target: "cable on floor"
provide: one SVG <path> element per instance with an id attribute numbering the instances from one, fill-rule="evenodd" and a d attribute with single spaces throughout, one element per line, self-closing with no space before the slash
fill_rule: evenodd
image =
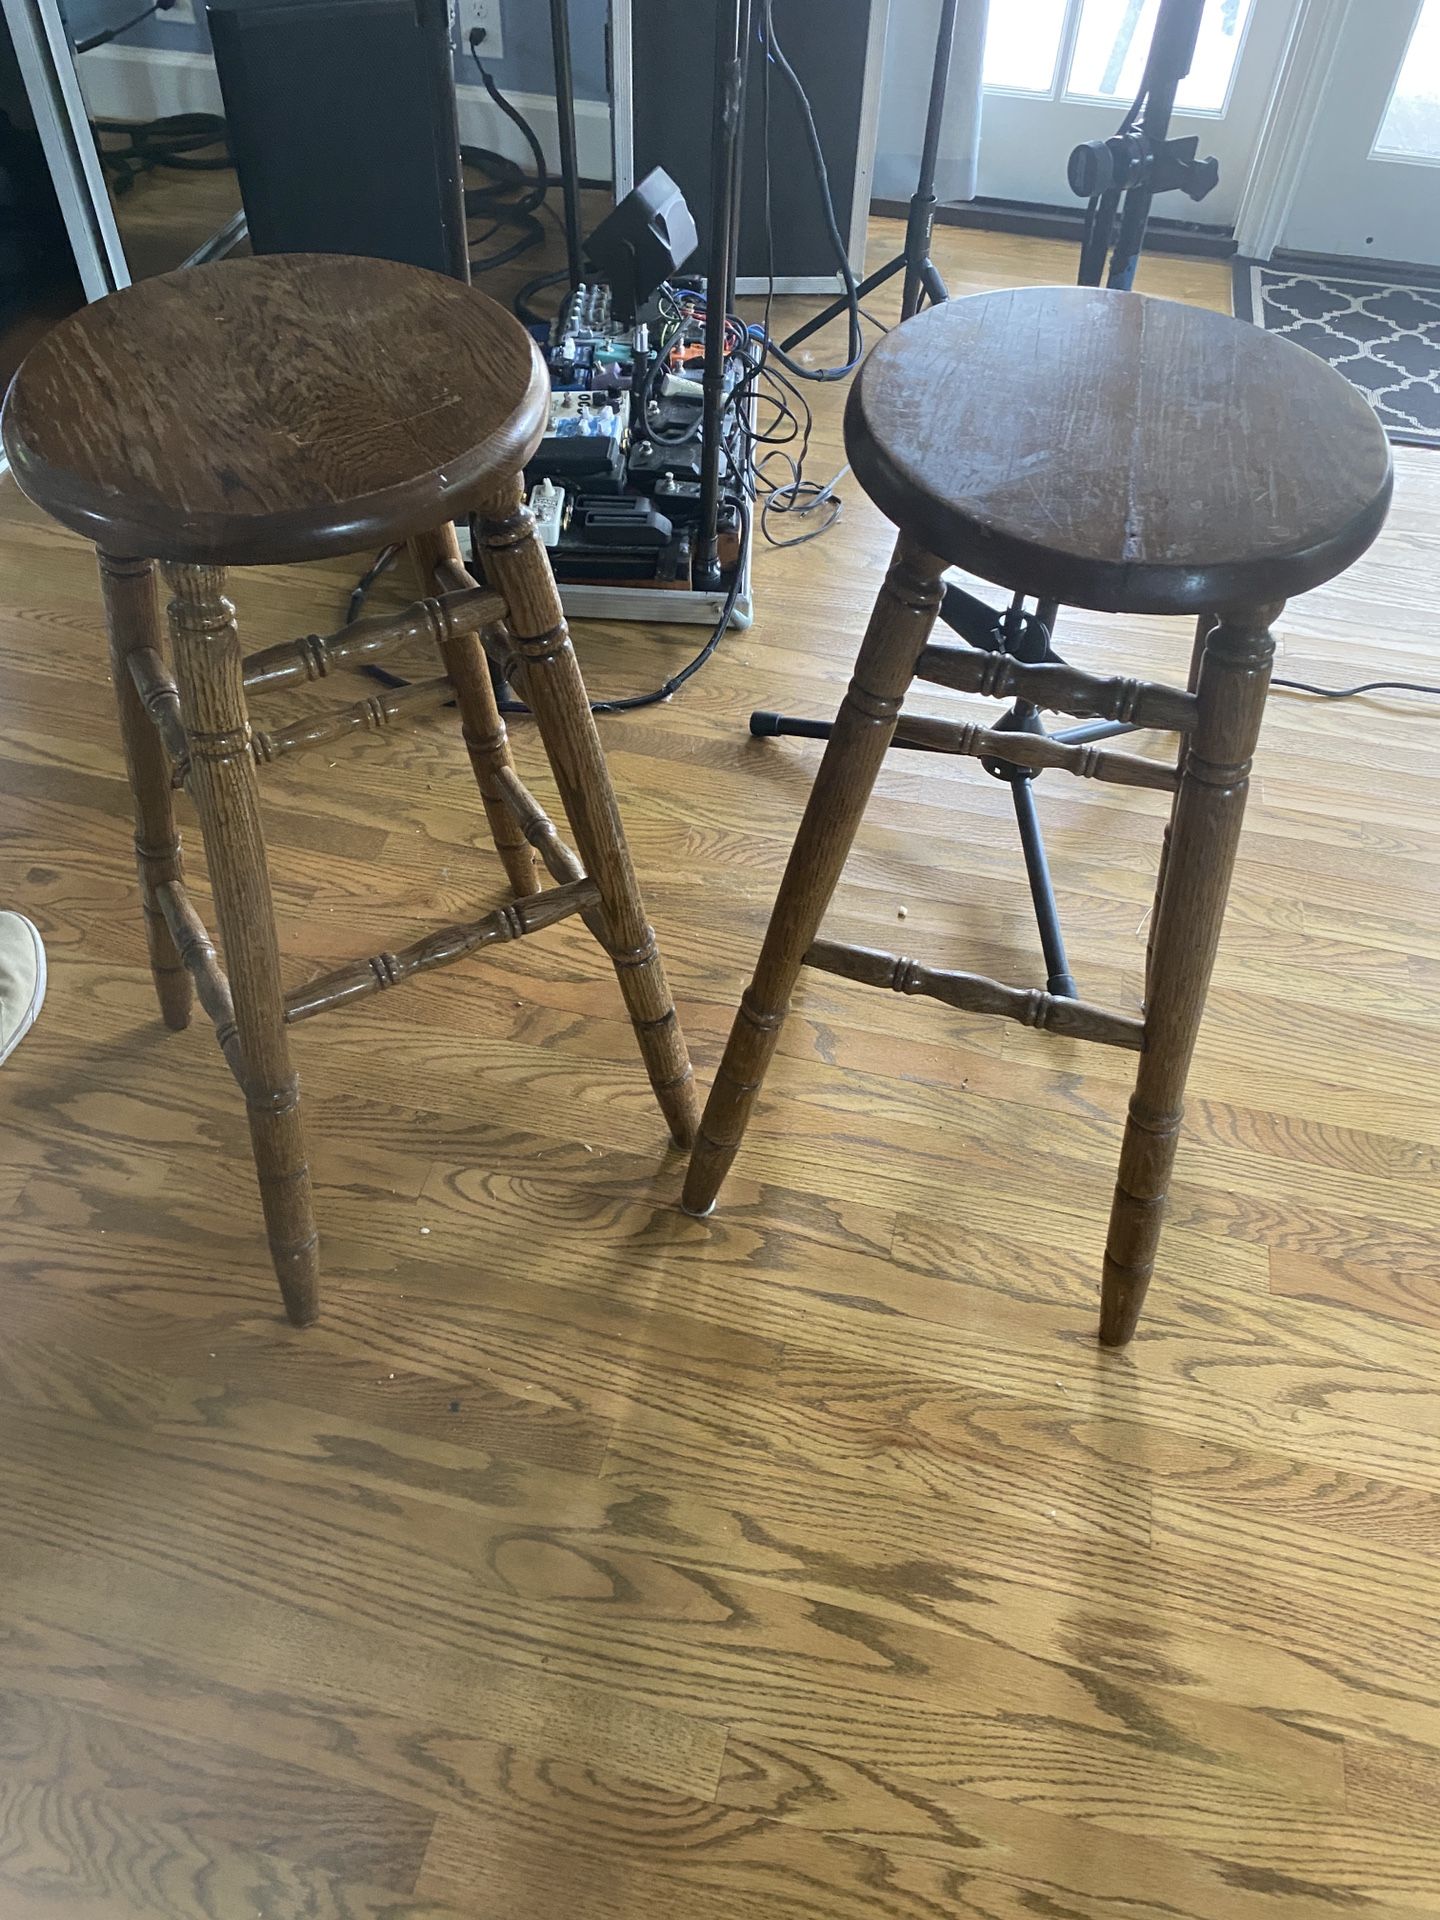
<path id="1" fill-rule="evenodd" d="M 1332 700 L 1348 699 L 1375 692 L 1386 691 L 1408 692 L 1440 698 L 1440 685 L 1387 680 L 1371 681 L 1344 688 L 1331 688 L 1320 685 L 1278 677 L 1271 680 L 1271 687 Z"/>

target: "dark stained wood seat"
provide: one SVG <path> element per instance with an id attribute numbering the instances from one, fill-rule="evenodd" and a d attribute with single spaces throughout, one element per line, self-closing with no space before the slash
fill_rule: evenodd
<path id="1" fill-rule="evenodd" d="M 320 255 L 230 261 L 143 282 L 61 322 L 25 360 L 5 401 L 3 439 L 21 488 L 46 511 L 96 542 L 152 971 L 163 1019 L 181 1029 L 198 997 L 244 1095 L 272 1260 L 290 1319 L 304 1325 L 318 1313 L 318 1243 L 288 1027 L 390 988 L 411 976 L 578 915 L 609 957 L 658 1104 L 678 1145 L 694 1138 L 694 1080 L 547 555 L 523 495 L 522 468 L 545 428 L 550 383 L 527 332 L 487 296 L 445 277 L 388 262 Z M 258 789 L 258 768 L 281 756 L 453 701 L 510 893 L 504 904 L 410 944 L 372 953 L 287 993 L 282 984 Z M 404 610 L 243 655 L 225 569 L 308 560 L 407 541 L 425 597 Z M 369 680 L 351 706 L 277 729 L 252 727 L 249 696 L 327 676 L 417 638 L 436 644 L 442 673 L 386 693 Z M 515 770 L 491 678 L 492 663 L 517 685 L 534 718 L 574 836 L 569 847 Z M 187 893 L 172 790 L 180 784 L 195 803 L 206 847 L 225 965 Z M 453 520 L 474 515 L 486 584 L 464 569 Z M 157 560 L 169 589 L 168 650 L 156 592 Z"/>
<path id="2" fill-rule="evenodd" d="M 1183 1113 L 1183 1094 L 1216 952 L 1274 656 L 1273 625 L 1289 596 L 1320 584 L 1356 559 L 1380 530 L 1392 491 L 1389 446 L 1370 406 L 1320 359 L 1234 319 L 1126 292 L 1040 287 L 994 293 L 941 305 L 905 322 L 870 353 L 846 405 L 846 445 L 856 476 L 901 530 L 790 857 L 752 981 L 743 997 L 703 1116 L 683 1195 L 688 1212 L 708 1213 L 739 1148 L 803 966 L 1139 1054 L 1124 1138 L 1103 1268 L 1100 1339 L 1113 1346 L 1131 1339 L 1152 1276 Z M 1146 956 L 1144 1010 L 1139 1016 L 816 937 L 897 722 L 910 746 L 1172 792 Z M 931 641 L 947 565 L 958 565 L 1041 603 L 1034 617 L 1047 629 L 1059 603 L 1125 613 L 1198 613 L 1186 688 L 1077 670 L 1047 648 L 1042 659 Z M 1022 720 L 1047 711 L 1176 732 L 1181 746 L 1173 764 L 1012 728 L 901 715 L 914 678 L 965 693 L 1013 701 Z"/>
<path id="3" fill-rule="evenodd" d="M 438 527 L 490 480 L 520 471 L 543 433 L 550 385 L 535 344 L 518 321 L 492 300 L 451 278 L 392 263 L 327 254 L 230 261 L 145 280 L 60 322 L 29 355 L 4 409 L 4 445 L 20 485 L 45 511 L 105 549 L 179 562 L 299 562 L 379 546 Z"/>
<path id="4" fill-rule="evenodd" d="M 1166 300 L 1099 289 L 1057 286 L 993 292 L 932 307 L 892 332 L 871 351 L 848 397 L 845 442 L 856 475 L 887 516 L 928 550 L 999 585 L 1064 604 L 1131 613 L 1214 612 L 1305 592 L 1341 571 L 1369 546 L 1385 517 L 1392 487 L 1388 446 L 1365 399 L 1327 364 L 1301 348 L 1216 313 Z"/>

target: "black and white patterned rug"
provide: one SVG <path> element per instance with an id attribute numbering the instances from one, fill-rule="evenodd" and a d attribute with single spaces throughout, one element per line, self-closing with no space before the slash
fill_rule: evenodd
<path id="1" fill-rule="evenodd" d="M 1340 370 L 1371 401 L 1392 442 L 1440 447 L 1440 285 L 1406 284 L 1352 277 L 1344 273 L 1290 268 L 1237 260 L 1234 272 L 1235 314 L 1308 349 Z"/>

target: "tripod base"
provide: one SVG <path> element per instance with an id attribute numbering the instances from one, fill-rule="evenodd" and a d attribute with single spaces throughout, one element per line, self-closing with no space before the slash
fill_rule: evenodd
<path id="1" fill-rule="evenodd" d="M 856 287 L 857 299 L 862 301 L 900 274 L 913 275 L 931 304 L 942 304 L 949 296 L 943 279 L 928 252 L 929 237 L 927 232 L 925 251 L 914 264 L 906 253 L 898 255 L 864 278 Z M 840 296 L 781 341 L 782 350 L 789 352 L 849 310 L 848 296 Z"/>

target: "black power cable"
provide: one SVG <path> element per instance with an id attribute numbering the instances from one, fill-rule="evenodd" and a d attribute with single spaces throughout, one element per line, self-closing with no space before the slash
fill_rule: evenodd
<path id="1" fill-rule="evenodd" d="M 543 205 L 550 182 L 542 147 L 532 127 L 516 107 L 508 101 L 481 60 L 478 50 L 483 41 L 485 30 L 477 28 L 470 33 L 470 53 L 485 90 L 496 107 L 518 128 L 530 151 L 535 167 L 535 178 L 528 181 L 520 165 L 507 156 L 484 148 L 461 147 L 461 161 L 490 177 L 493 187 L 465 189 L 464 202 L 467 219 L 486 218 L 493 224 L 475 245 L 483 246 L 503 227 L 519 228 L 519 238 L 493 253 L 470 256 L 471 274 L 479 274 L 509 262 L 543 242 L 545 232 L 535 212 Z"/>
<path id="2" fill-rule="evenodd" d="M 767 123 L 766 187 L 765 200 L 768 239 L 773 252 L 768 171 L 769 68 L 772 59 L 789 85 L 799 108 L 819 189 L 828 237 L 834 250 L 848 305 L 847 362 L 840 367 L 811 368 L 790 357 L 777 343 L 770 342 L 769 349 L 794 376 L 817 381 L 837 381 L 854 372 L 864 354 L 857 285 L 837 219 L 824 154 L 811 104 L 801 80 L 785 54 L 773 27 L 773 0 L 764 0 L 762 23 L 765 63 L 762 79 L 764 115 Z"/>
<path id="3" fill-rule="evenodd" d="M 737 510 L 741 522 L 739 549 L 730 586 L 717 621 L 705 643 L 686 665 L 657 688 L 645 693 L 589 702 L 591 714 L 601 716 L 634 711 L 662 703 L 670 698 L 705 665 L 715 652 L 729 627 L 739 597 L 750 536 L 750 513 L 744 500 L 737 497 L 726 502 Z M 503 714 L 524 715 L 532 711 L 522 702 L 501 702 L 500 709 Z"/>
<path id="4" fill-rule="evenodd" d="M 772 352 L 790 367 L 772 339 L 771 322 L 775 292 L 775 251 L 772 194 L 772 111 L 770 46 L 768 40 L 761 78 L 762 124 L 762 200 L 765 224 L 767 287 L 757 351 L 740 356 L 748 370 L 735 395 L 732 434 L 743 443 L 744 458 L 732 451 L 730 463 L 759 504 L 758 523 L 761 537 L 775 548 L 803 544 L 830 530 L 843 516 L 843 502 L 834 489 L 845 468 L 824 484 L 807 480 L 804 475 L 814 417 L 801 389 L 783 372 L 769 364 Z M 771 529 L 772 515 L 792 513 L 802 519 L 824 509 L 827 517 L 791 538 L 779 538 Z M 776 416 L 763 431 L 751 425 L 750 411 L 756 401 L 775 406 Z M 762 31 L 770 26 L 771 0 L 767 0 Z M 776 480 L 773 469 L 777 464 L 789 474 L 786 480 Z M 828 193 L 828 180 L 818 176 L 824 195 Z M 857 298 L 851 319 L 854 326 L 859 309 Z M 790 69 L 795 86 L 804 91 Z"/>
<path id="5" fill-rule="evenodd" d="M 175 4 L 175 0 L 154 0 L 151 4 L 124 22 L 90 35 L 84 40 L 75 43 L 74 50 L 77 55 L 86 53 L 108 44 L 161 11 L 167 10 Z"/>
<path id="6" fill-rule="evenodd" d="M 1379 691 L 1398 691 L 1440 697 L 1440 685 L 1393 680 L 1377 680 L 1343 688 L 1334 688 L 1282 678 L 1273 678 L 1271 687 L 1332 700 L 1344 700 Z"/>
<path id="7" fill-rule="evenodd" d="M 166 116 L 149 122 L 135 123 L 104 118 L 92 122 L 93 132 L 106 138 L 96 142 L 102 164 L 117 194 L 127 192 L 138 176 L 159 168 L 185 172 L 220 171 L 233 166 L 225 120 L 214 114 L 198 112 Z"/>

